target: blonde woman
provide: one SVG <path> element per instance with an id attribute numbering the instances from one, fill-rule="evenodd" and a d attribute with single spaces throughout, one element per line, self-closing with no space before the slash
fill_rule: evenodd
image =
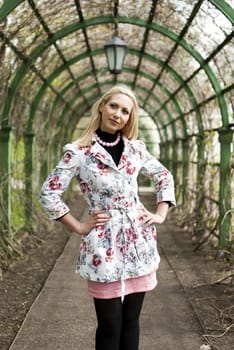
<path id="1" fill-rule="evenodd" d="M 96 332 L 96 350 L 137 350 L 139 346 L 139 319 L 145 293 L 155 288 L 157 283 L 156 272 L 160 259 L 157 249 L 157 242 L 156 225 L 164 223 L 170 205 L 175 205 L 174 188 L 172 175 L 163 165 L 148 152 L 143 142 L 137 140 L 138 128 L 138 104 L 135 96 L 131 90 L 125 86 L 114 86 L 101 97 L 93 106 L 90 124 L 81 137 L 74 143 L 65 145 L 63 158 L 45 181 L 41 189 L 40 200 L 50 219 L 55 219 L 67 226 L 74 232 L 82 236 L 77 269 L 82 277 L 86 279 L 88 294 L 93 297 L 98 324 Z M 73 176 L 77 178 L 89 210 L 89 215 L 86 221 L 82 222 L 71 213 L 67 205 L 62 201 L 61 195 L 68 187 Z M 140 173 L 150 178 L 155 184 L 156 197 L 154 213 L 149 212 L 139 200 L 137 178 Z"/>

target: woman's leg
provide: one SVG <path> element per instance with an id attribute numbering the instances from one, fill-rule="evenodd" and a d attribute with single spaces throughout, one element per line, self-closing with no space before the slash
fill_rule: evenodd
<path id="1" fill-rule="evenodd" d="M 139 344 L 139 335 L 140 331 L 139 326 L 139 320 L 140 314 L 142 307 L 145 294 L 144 292 L 140 293 L 136 293 L 125 296 L 123 304 L 122 319 L 122 325 L 121 338 L 120 343 L 119 350 L 138 350 Z"/>
<path id="2" fill-rule="evenodd" d="M 120 338 L 122 326 L 122 308 L 123 306 L 120 298 L 106 299 L 100 299 L 94 298 L 94 301 L 98 324 L 96 332 L 96 350 L 118 350 L 121 348 L 119 344 L 120 344 Z"/>

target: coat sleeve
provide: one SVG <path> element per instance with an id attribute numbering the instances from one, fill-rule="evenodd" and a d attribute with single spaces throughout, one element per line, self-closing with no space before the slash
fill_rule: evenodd
<path id="1" fill-rule="evenodd" d="M 64 153 L 63 157 L 47 178 L 42 186 L 39 197 L 39 201 L 42 206 L 50 219 L 57 219 L 69 212 L 69 208 L 62 199 L 62 195 L 69 185 L 73 177 L 77 175 L 79 171 L 79 155 L 78 150 L 75 146 L 71 144 L 66 144 L 63 149 Z"/>
<path id="2" fill-rule="evenodd" d="M 140 172 L 140 173 L 149 178 L 154 182 L 156 191 L 156 202 L 158 203 L 164 201 L 169 202 L 170 206 L 176 206 L 175 193 L 174 182 L 173 177 L 169 170 L 158 161 L 155 157 L 150 154 L 146 148 L 145 144 L 139 140 L 140 149 L 139 150 L 142 162 L 142 166 Z"/>

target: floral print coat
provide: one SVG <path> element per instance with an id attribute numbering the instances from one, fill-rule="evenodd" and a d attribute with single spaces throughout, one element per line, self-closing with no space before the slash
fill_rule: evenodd
<path id="1" fill-rule="evenodd" d="M 40 195 L 40 202 L 51 219 L 56 219 L 69 212 L 69 208 L 62 200 L 62 194 L 67 188 L 72 178 L 76 177 L 85 198 L 90 211 L 101 209 L 107 210 L 110 215 L 110 220 L 102 226 L 91 230 L 88 234 L 82 237 L 78 262 L 78 271 L 83 278 L 99 282 L 111 282 L 144 275 L 156 271 L 160 260 L 156 243 L 156 228 L 154 224 L 146 228 L 140 223 L 143 219 L 140 209 L 142 205 L 139 200 L 137 178 L 140 172 L 154 181 L 156 192 L 156 204 L 162 201 L 168 201 L 171 205 L 175 205 L 173 178 L 169 171 L 147 151 L 144 142 L 137 140 L 131 141 L 123 136 L 124 148 L 118 167 L 109 154 L 94 138 L 91 146 L 82 147 L 74 144 L 68 144 L 64 146 L 64 156 L 43 184 Z"/>

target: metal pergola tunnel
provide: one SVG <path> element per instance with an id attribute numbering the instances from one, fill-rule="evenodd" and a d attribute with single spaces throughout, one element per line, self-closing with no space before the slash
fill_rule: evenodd
<path id="1" fill-rule="evenodd" d="M 139 120 L 139 138 L 146 143 L 148 148 L 173 174 L 176 183 L 177 211 L 189 228 L 203 240 L 213 236 L 219 249 L 226 249 L 234 244 L 234 224 L 233 215 L 234 193 L 233 175 L 234 85 L 234 42 L 233 38 L 234 0 L 93 0 L 0 0 L 0 219 L 1 223 L 0 238 L 1 253 L 21 236 L 19 232 L 26 230 L 36 230 L 39 221 L 41 208 L 38 203 L 38 192 L 47 174 L 61 157 L 63 145 L 76 138 L 89 121 L 91 105 L 113 84 L 126 84 L 136 93 L 141 109 Z M 108 69 L 104 49 L 104 45 L 115 32 L 124 41 L 128 48 L 121 74 L 111 74 Z"/>

